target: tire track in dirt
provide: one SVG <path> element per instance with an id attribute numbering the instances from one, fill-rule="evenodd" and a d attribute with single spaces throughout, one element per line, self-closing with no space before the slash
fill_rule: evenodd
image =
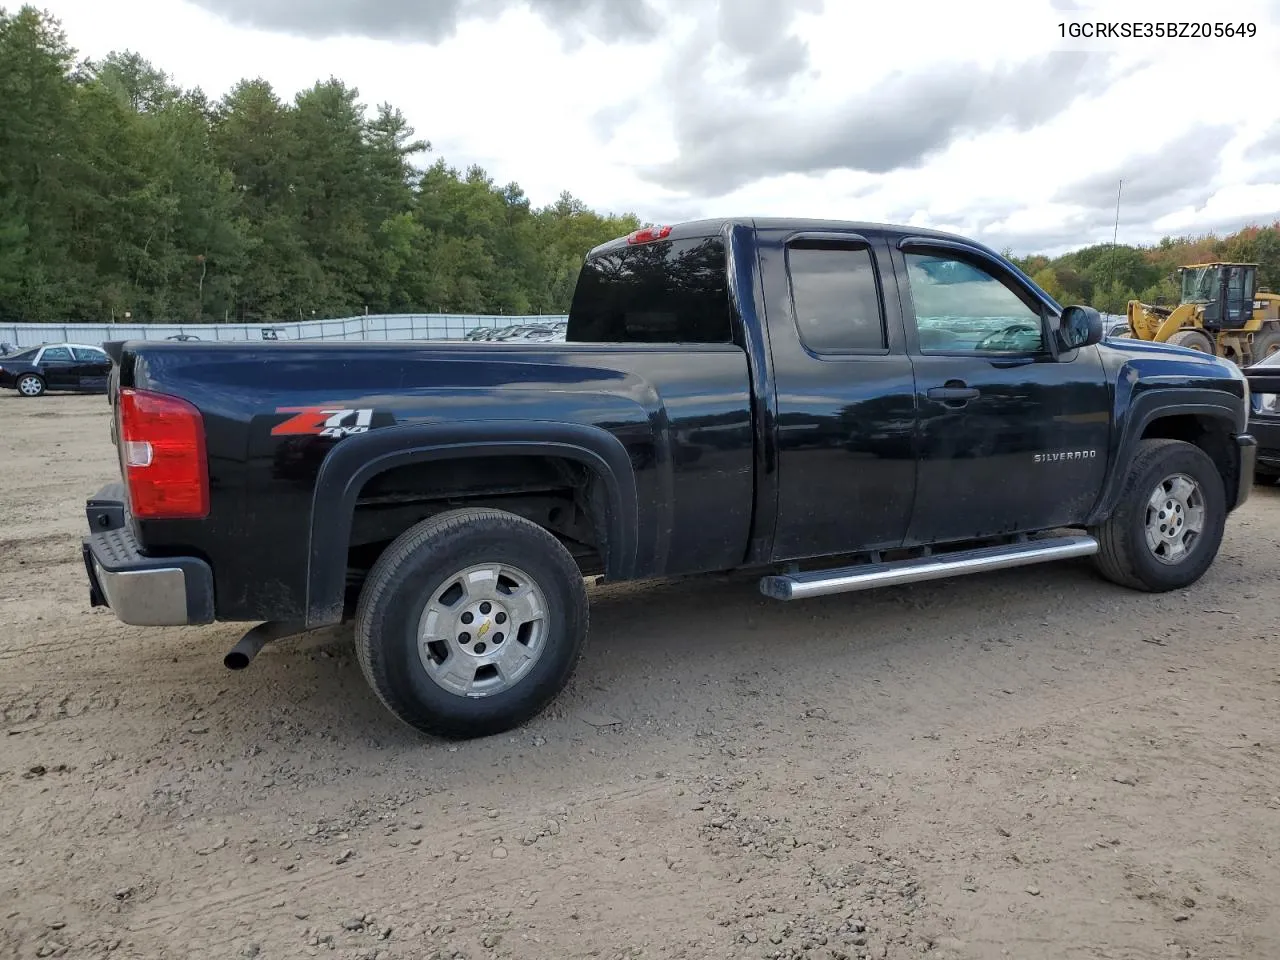
<path id="1" fill-rule="evenodd" d="M 1083 562 L 786 605 L 762 599 L 748 576 L 594 588 L 592 642 L 574 683 L 544 716 L 511 735 L 457 745 L 423 740 L 388 718 L 365 687 L 341 629 L 269 648 L 244 675 L 227 674 L 220 661 L 240 627 L 138 630 L 88 608 L 78 554 L 83 498 L 114 474 L 102 398 L 48 398 L 56 417 L 11 416 L 13 441 L 31 454 L 0 466 L 0 507 L 14 522 L 0 548 L 0 614 L 0 845 L 14 855 L 0 858 L 0 955 L 30 956 L 51 942 L 70 945 L 66 956 L 234 956 L 252 942 L 268 957 L 353 957 L 579 957 L 920 957 L 956 960 L 1005 957 L 1280 957 L 1280 675 L 1274 559 L 1280 540 L 1280 491 L 1262 488 L 1230 524 L 1220 560 L 1201 583 L 1179 595 L 1139 596 L 1098 581 Z M 24 479 L 45 450 L 62 458 L 34 484 Z"/>

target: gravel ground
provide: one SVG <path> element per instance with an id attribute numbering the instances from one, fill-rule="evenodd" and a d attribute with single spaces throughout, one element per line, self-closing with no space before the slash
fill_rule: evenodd
<path id="1" fill-rule="evenodd" d="M 115 475 L 104 398 L 51 396 L 31 402 L 0 395 L 5 435 L 0 478 L 0 957 L 683 958 L 1280 958 L 1280 673 L 1276 568 L 1280 491 L 1262 487 L 1230 522 L 1220 560 L 1200 584 L 1177 595 L 1143 596 L 1101 582 L 1085 561 L 791 604 L 764 600 L 747 576 L 594 589 L 590 649 L 573 684 L 548 713 L 515 734 L 456 745 L 423 739 L 391 719 L 363 683 L 344 628 L 269 646 L 247 672 L 226 672 L 220 657 L 242 632 L 233 625 L 183 629 L 132 629 L 89 607 L 79 552 L 84 497 Z"/>

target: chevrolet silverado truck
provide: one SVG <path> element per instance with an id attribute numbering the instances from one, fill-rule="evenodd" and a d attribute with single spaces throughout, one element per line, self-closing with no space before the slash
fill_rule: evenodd
<path id="1" fill-rule="evenodd" d="M 1089 555 L 1102 578 L 1138 591 L 1169 591 L 1197 582 L 1217 556 L 1228 514 L 1248 498 L 1255 467 L 1248 382 L 1232 363 L 1175 346 L 1104 338 L 1100 316 L 1089 307 L 1060 306 L 1006 258 L 966 238 L 911 227 L 789 219 L 726 219 L 643 229 L 590 250 L 575 288 L 565 342 L 113 343 L 110 400 L 122 479 L 88 500 L 84 555 L 91 601 L 136 626 L 255 622 L 224 662 L 244 668 L 266 641 L 353 619 L 358 663 L 389 712 L 418 730 L 455 739 L 494 734 L 527 722 L 561 692 L 576 666 L 588 632 L 588 577 L 612 582 L 755 569 L 763 594 L 780 602 Z"/>

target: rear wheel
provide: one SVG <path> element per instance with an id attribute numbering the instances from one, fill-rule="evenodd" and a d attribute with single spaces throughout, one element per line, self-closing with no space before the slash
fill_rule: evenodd
<path id="1" fill-rule="evenodd" d="M 33 374 L 23 374 L 18 380 L 16 385 L 18 393 L 24 397 L 31 398 L 38 397 L 44 394 L 46 388 L 44 380 L 39 375 Z"/>
<path id="2" fill-rule="evenodd" d="M 355 634 L 358 657 L 367 680 L 387 708 L 405 723 L 425 733 L 457 738 L 493 735 L 520 725 L 540 712 L 566 685 L 580 657 L 586 639 L 588 611 L 585 583 L 572 555 L 554 536 L 528 520 L 494 509 L 464 509 L 441 514 L 411 528 L 387 548 L 370 573 L 358 605 Z"/>
<path id="3" fill-rule="evenodd" d="M 1176 332 L 1169 338 L 1168 343 L 1200 352 L 1213 354 L 1213 344 L 1209 337 L 1201 331 L 1192 329 L 1183 329 Z"/>
<path id="4" fill-rule="evenodd" d="M 1198 446 L 1178 440 L 1150 439 L 1141 441 L 1130 465 L 1118 503 L 1110 518 L 1094 531 L 1100 547 L 1094 561 L 1102 576 L 1116 583 L 1147 592 L 1162 592 L 1184 587 L 1200 579 L 1216 557 L 1222 539 L 1226 516 L 1224 484 L 1212 460 Z"/>

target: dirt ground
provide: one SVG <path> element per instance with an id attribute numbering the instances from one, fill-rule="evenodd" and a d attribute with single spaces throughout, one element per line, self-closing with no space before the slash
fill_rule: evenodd
<path id="1" fill-rule="evenodd" d="M 233 625 L 183 629 L 134 629 L 89 606 L 79 552 L 84 498 L 114 476 L 105 398 L 53 396 L 31 401 L 0 397 L 0 957 L 681 958 L 1280 958 L 1280 564 L 1280 491 L 1262 487 L 1231 522 L 1220 559 L 1202 583 L 1178 595 L 1144 596 L 1102 583 L 1084 561 L 786 605 L 761 598 L 751 577 L 594 589 L 590 649 L 574 682 L 549 713 L 512 735 L 454 745 L 421 738 L 386 714 L 364 684 L 343 629 L 269 646 L 247 672 L 228 673 L 220 658 L 241 632 Z"/>

